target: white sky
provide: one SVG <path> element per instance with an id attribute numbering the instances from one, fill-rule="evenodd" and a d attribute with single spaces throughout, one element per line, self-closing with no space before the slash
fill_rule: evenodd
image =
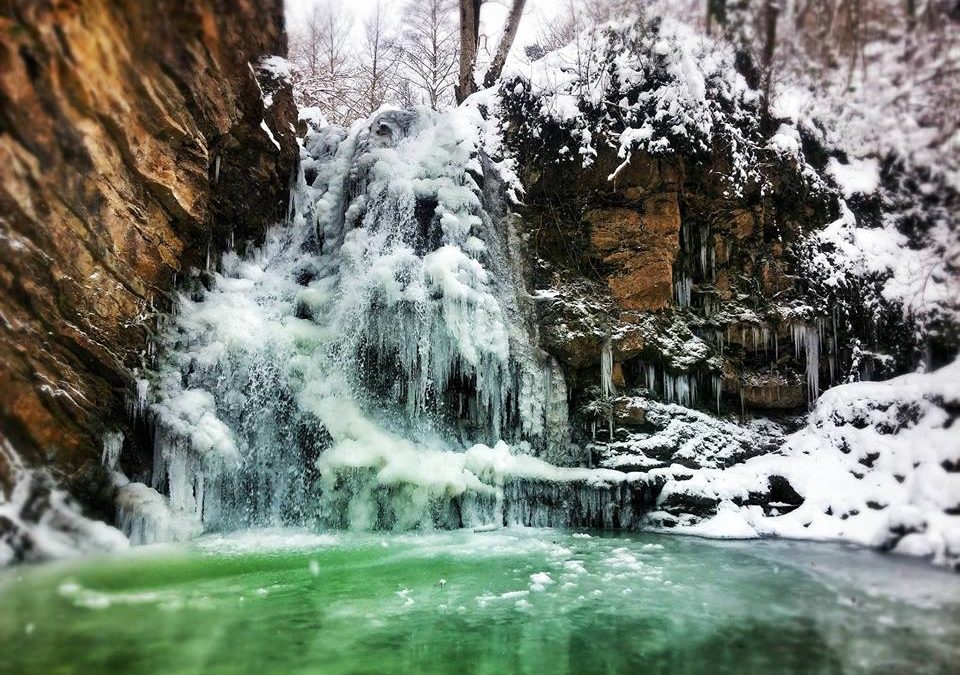
<path id="1" fill-rule="evenodd" d="M 564 0 L 527 0 L 515 43 L 510 56 L 523 55 L 523 47 L 536 41 L 542 21 L 557 12 L 557 8 L 565 4 Z M 488 48 L 491 52 L 495 50 L 499 39 L 499 32 L 503 25 L 511 4 L 510 0 L 488 0 L 483 3 L 481 13 L 481 22 L 482 32 L 488 36 L 489 43 Z M 326 0 L 285 0 L 286 8 L 288 32 L 295 32 L 297 24 L 303 21 L 314 4 L 322 4 Z M 360 26 L 363 20 L 377 4 L 378 0 L 328 0 L 334 5 L 341 5 L 354 19 L 356 29 Z M 386 15 L 399 18 L 406 0 L 379 0 L 387 10 Z"/>

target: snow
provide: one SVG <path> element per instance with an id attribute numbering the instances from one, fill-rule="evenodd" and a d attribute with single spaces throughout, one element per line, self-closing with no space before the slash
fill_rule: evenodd
<path id="1" fill-rule="evenodd" d="M 272 55 L 262 58 L 259 62 L 259 68 L 281 82 L 290 83 L 292 74 L 293 64 L 285 58 L 277 55 Z"/>
<path id="2" fill-rule="evenodd" d="M 276 139 L 272 131 L 264 118 L 261 122 L 260 127 L 266 134 L 273 145 L 280 151 L 281 147 L 279 143 Z"/>
<path id="3" fill-rule="evenodd" d="M 772 136 L 768 142 L 768 146 L 783 154 L 792 156 L 796 156 L 800 153 L 801 147 L 800 135 L 798 130 L 794 126 L 787 124 L 781 124 L 776 133 Z"/>
<path id="4" fill-rule="evenodd" d="M 640 150 L 655 155 L 668 155 L 685 148 L 697 153 L 708 151 L 715 137 L 725 137 L 736 150 L 730 175 L 732 191 L 752 172 L 740 124 L 744 110 L 753 105 L 749 92 L 732 65 L 732 55 L 721 51 L 720 46 L 696 34 L 688 25 L 666 18 L 661 22 L 627 20 L 590 30 L 570 44 L 522 67 L 517 65 L 505 69 L 503 97 L 517 101 L 530 100 L 533 113 L 517 133 L 538 136 L 543 125 L 555 124 L 568 133 L 583 166 L 591 165 L 601 142 L 615 147 L 623 163 L 608 177 L 613 181 L 630 160 L 632 153 Z M 735 112 L 724 112 L 715 102 L 720 101 Z"/>
<path id="5" fill-rule="evenodd" d="M 812 257 L 812 263 L 829 285 L 842 286 L 871 275 L 881 275 L 883 280 L 880 298 L 902 308 L 904 317 L 911 320 L 922 320 L 938 314 L 957 316 L 957 299 L 960 295 L 960 279 L 947 268 L 950 248 L 939 254 L 934 247 L 918 248 L 910 245 L 906 236 L 898 230 L 894 222 L 886 222 L 877 228 L 860 226 L 850 209 L 844 205 L 840 218 L 810 236 L 818 253 Z M 933 241 L 947 241 L 956 235 L 943 231 L 949 227 L 945 224 L 932 233 Z M 875 302 L 870 296 L 865 294 L 862 299 L 864 303 Z"/>
<path id="6" fill-rule="evenodd" d="M 871 158 L 859 159 L 852 159 L 846 164 L 840 162 L 834 156 L 828 160 L 827 173 L 834 178 L 838 184 L 844 197 L 848 199 L 856 195 L 870 195 L 878 189 L 880 182 L 879 164 L 876 159 Z"/>
<path id="7" fill-rule="evenodd" d="M 757 530 L 752 526 L 743 511 L 737 508 L 731 502 L 723 502 L 718 509 L 718 513 L 714 516 L 697 524 L 687 526 L 683 528 L 682 533 L 720 539 L 750 539 L 759 537 Z"/>
<path id="8" fill-rule="evenodd" d="M 720 500 L 716 515 L 692 525 L 678 524 L 677 531 L 708 536 L 736 537 L 769 536 L 846 541 L 931 557 L 936 564 L 958 564 L 960 552 L 956 545 L 960 532 L 960 474 L 954 468 L 960 460 L 960 448 L 948 409 L 960 402 L 960 361 L 930 373 L 912 373 L 882 382 L 858 382 L 831 388 L 820 397 L 806 427 L 788 437 L 777 453 L 755 457 L 726 469 L 689 470 L 683 480 L 669 479 L 659 499 L 663 503 L 674 493 L 705 496 Z M 804 501 L 786 514 L 766 514 L 758 505 L 738 504 L 752 493 L 764 493 L 770 476 L 783 476 Z"/>

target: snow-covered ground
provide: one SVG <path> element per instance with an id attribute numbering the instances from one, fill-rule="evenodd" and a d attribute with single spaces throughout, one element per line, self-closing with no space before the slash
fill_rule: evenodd
<path id="1" fill-rule="evenodd" d="M 960 434 L 957 426 L 960 401 L 960 361 L 930 373 L 913 373 L 882 382 L 858 382 L 834 387 L 822 395 L 804 428 L 786 437 L 780 449 L 725 468 L 710 465 L 696 469 L 675 465 L 650 471 L 668 479 L 658 500 L 663 510 L 648 515 L 649 520 L 685 533 L 717 537 L 749 538 L 765 536 L 848 541 L 907 554 L 930 557 L 937 564 L 960 566 Z M 707 516 L 689 505 L 706 505 Z M 787 495 L 785 502 L 777 502 L 778 495 Z M 784 489 L 782 478 L 791 488 Z"/>

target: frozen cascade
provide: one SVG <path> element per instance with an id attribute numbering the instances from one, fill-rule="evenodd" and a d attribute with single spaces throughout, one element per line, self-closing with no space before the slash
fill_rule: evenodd
<path id="1" fill-rule="evenodd" d="M 152 480 L 120 487 L 119 521 L 137 543 L 179 538 L 196 527 L 224 529 L 271 525 L 382 527 L 474 526 L 488 523 L 591 522 L 633 513 L 622 498 L 601 495 L 631 491 L 620 471 L 582 469 L 582 451 L 569 443 L 566 385 L 558 363 L 540 351 L 526 330 L 524 297 L 501 223 L 497 171 L 481 151 L 483 120 L 469 106 L 450 113 L 386 111 L 348 131 L 311 128 L 303 143 L 299 173 L 291 193 L 288 222 L 269 231 L 262 246 L 243 257 L 232 251 L 224 254 L 207 287 L 179 296 L 175 315 L 161 331 L 158 360 L 136 396 L 147 395 L 155 448 Z M 612 357 L 609 353 L 604 378 L 612 392 Z M 527 500 L 522 508 L 514 502 L 522 492 Z"/>

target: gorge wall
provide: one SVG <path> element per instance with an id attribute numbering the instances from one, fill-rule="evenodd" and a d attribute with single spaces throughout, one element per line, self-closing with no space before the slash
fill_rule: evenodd
<path id="1" fill-rule="evenodd" d="M 135 386 L 133 369 L 140 365 L 159 311 L 169 311 L 177 275 L 202 274 L 221 250 L 260 238 L 266 227 L 284 217 L 297 151 L 295 136 L 296 110 L 288 82 L 266 57 L 286 52 L 282 1 L 213 0 L 185 3 L 160 3 L 131 0 L 53 0 L 0 6 L 0 388 L 0 440 L 8 451 L 0 453 L 0 495 L 13 489 L 15 474 L 24 467 L 51 467 L 59 481 L 98 515 L 112 520 L 113 507 L 100 492 L 106 475 L 99 466 L 109 419 L 115 433 Z M 12 449 L 24 463 L 17 469 Z"/>

